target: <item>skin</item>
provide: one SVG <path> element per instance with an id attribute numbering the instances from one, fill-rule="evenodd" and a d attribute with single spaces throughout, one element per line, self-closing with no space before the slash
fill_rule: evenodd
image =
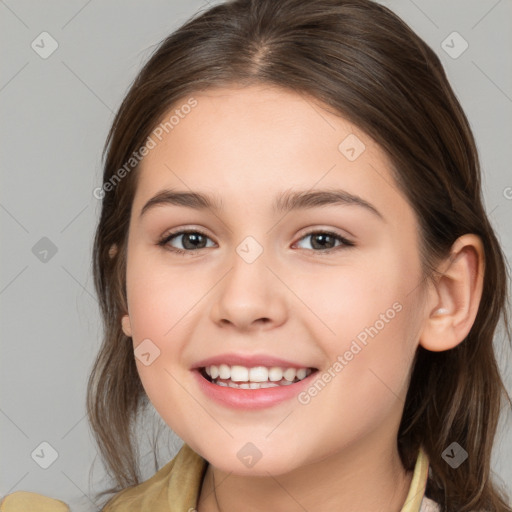
<path id="1" fill-rule="evenodd" d="M 481 293 L 483 268 L 481 243 L 475 235 L 465 235 L 454 244 L 451 259 L 440 264 L 443 277 L 434 283 L 424 281 L 420 259 L 418 222 L 410 205 L 394 183 L 386 155 L 370 137 L 346 120 L 324 110 L 319 102 L 270 86 L 230 87 L 193 95 L 199 104 L 141 161 L 128 238 L 127 279 L 128 310 L 122 321 L 124 333 L 133 339 L 134 349 L 147 338 L 159 348 L 160 354 L 148 367 L 136 360 L 140 378 L 153 405 L 172 430 L 209 462 L 198 505 L 200 512 L 267 509 L 270 502 L 272 511 L 399 511 L 405 502 L 412 476 L 400 463 L 396 440 L 415 352 L 419 344 L 430 350 L 447 350 L 463 340 L 473 323 Z M 269 354 L 325 371 L 348 349 L 355 338 L 397 302 L 402 308 L 335 377 L 305 406 L 295 399 L 259 411 L 238 411 L 205 399 L 190 369 L 201 359 L 224 353 Z M 378 210 L 383 218 L 358 205 L 331 205 L 277 214 L 270 208 L 275 196 L 286 190 L 313 190 L 340 188 L 364 199 Z M 202 210 L 173 205 L 160 205 L 139 216 L 145 203 L 164 188 L 211 193 L 222 199 L 222 211 Z M 207 246 L 184 255 L 171 252 L 169 246 L 185 250 L 183 237 L 177 236 L 164 247 L 157 244 L 167 233 L 184 229 L 198 229 L 207 235 Z M 327 230 L 353 241 L 354 247 L 340 246 L 323 255 L 308 233 Z M 263 247 L 263 253 L 250 265 L 236 253 L 236 247 L 249 235 Z M 349 161 L 337 146 L 350 134 L 355 134 L 367 147 L 355 161 Z M 243 465 L 236 454 L 248 441 L 255 444 L 263 456 L 251 469 Z"/>

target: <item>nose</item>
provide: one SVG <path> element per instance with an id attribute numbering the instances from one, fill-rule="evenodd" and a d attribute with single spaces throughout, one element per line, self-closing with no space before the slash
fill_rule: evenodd
<path id="1" fill-rule="evenodd" d="M 265 262 L 266 259 L 262 253 L 255 261 L 249 262 L 235 252 L 232 266 L 218 286 L 210 312 L 211 320 L 223 328 L 230 327 L 237 330 L 244 331 L 259 329 L 272 329 L 285 322 L 288 309 L 286 287 L 276 276 L 276 269 L 270 269 Z"/>

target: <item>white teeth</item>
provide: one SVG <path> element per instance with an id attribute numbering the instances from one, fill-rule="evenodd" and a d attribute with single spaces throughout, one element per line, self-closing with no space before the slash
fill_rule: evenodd
<path id="1" fill-rule="evenodd" d="M 231 374 L 229 366 L 225 364 L 221 364 L 219 367 L 219 378 L 224 380 L 229 379 Z"/>
<path id="2" fill-rule="evenodd" d="M 244 384 L 240 384 L 240 388 L 247 389 L 258 389 L 262 388 L 279 387 L 279 385 L 275 383 L 269 382 L 262 382 L 260 383 L 256 382 L 249 382 L 251 383 L 247 383 L 247 388 Z"/>
<path id="3" fill-rule="evenodd" d="M 250 368 L 249 373 L 249 380 L 252 382 L 266 382 L 268 379 L 269 375 L 269 371 L 266 367 L 260 366 L 256 367 Z"/>
<path id="4" fill-rule="evenodd" d="M 283 370 L 279 367 L 273 367 L 269 369 L 269 380 L 273 382 L 275 382 L 280 381 L 283 377 Z"/>
<path id="5" fill-rule="evenodd" d="M 292 382 L 294 379 L 296 375 L 296 370 L 293 368 L 289 368 L 284 371 L 283 376 L 287 381 Z"/>
<path id="6" fill-rule="evenodd" d="M 228 386 L 233 388 L 250 389 L 254 389 L 274 387 L 281 385 L 289 385 L 305 378 L 311 374 L 312 369 L 308 368 L 290 368 L 257 366 L 250 368 L 239 365 L 230 366 L 224 363 L 219 365 L 212 365 L 204 368 L 205 372 L 211 379 L 215 383 L 222 386 Z"/>
<path id="7" fill-rule="evenodd" d="M 228 382 L 220 381 L 221 380 L 214 382 L 218 385 L 225 387 L 244 389 L 255 389 L 275 387 L 279 387 L 279 384 L 272 382 L 260 382 L 262 383 L 254 382 L 245 382 L 237 383 L 230 380 Z M 290 385 L 290 382 L 285 381 L 285 385 Z"/>
<path id="8" fill-rule="evenodd" d="M 247 382 L 249 379 L 249 369 L 245 367 L 237 365 L 233 365 L 235 366 L 231 366 L 230 376 L 229 374 L 226 378 L 232 378 L 230 379 L 234 381 Z"/>
<path id="9" fill-rule="evenodd" d="M 273 382 L 264 382 L 260 384 L 261 389 L 262 388 L 279 387 L 279 384 L 277 384 Z"/>

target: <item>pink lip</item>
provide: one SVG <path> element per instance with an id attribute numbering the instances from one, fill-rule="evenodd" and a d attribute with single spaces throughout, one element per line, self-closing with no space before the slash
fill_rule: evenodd
<path id="1" fill-rule="evenodd" d="M 316 378 L 318 372 L 312 372 L 309 376 L 298 382 L 290 385 L 267 388 L 255 389 L 240 389 L 228 387 L 223 387 L 212 383 L 205 378 L 198 369 L 194 369 L 192 372 L 197 380 L 200 390 L 206 397 L 215 401 L 220 404 L 231 408 L 238 409 L 252 410 L 266 408 L 277 405 L 282 402 L 295 398 L 302 391 L 311 383 L 313 378 Z M 206 366 L 216 363 L 210 363 L 207 359 Z M 260 358 L 258 358 L 259 364 L 263 365 Z M 277 364 L 271 363 L 275 366 L 281 366 L 281 364 Z M 293 367 L 297 365 L 288 365 L 288 367 Z"/>
<path id="2" fill-rule="evenodd" d="M 205 359 L 198 362 L 193 366 L 194 369 L 203 368 L 207 366 L 225 364 L 232 366 L 235 365 L 241 365 L 249 368 L 257 366 L 292 368 L 309 368 L 310 366 L 286 360 L 263 354 L 223 354 Z"/>

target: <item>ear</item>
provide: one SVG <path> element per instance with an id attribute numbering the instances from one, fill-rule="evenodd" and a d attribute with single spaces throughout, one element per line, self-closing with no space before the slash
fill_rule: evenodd
<path id="1" fill-rule="evenodd" d="M 122 329 L 124 333 L 127 337 L 131 337 L 132 335 L 131 323 L 130 320 L 129 315 L 124 315 L 121 320 L 122 325 Z"/>
<path id="2" fill-rule="evenodd" d="M 484 252 L 481 240 L 476 234 L 465 234 L 456 240 L 451 249 L 449 258 L 441 263 L 438 269 L 441 274 L 429 291 L 427 302 L 427 315 L 420 336 L 420 345 L 431 351 L 443 351 L 453 348 L 463 341 L 469 333 L 477 314 L 482 294 L 484 273 Z"/>
<path id="3" fill-rule="evenodd" d="M 118 249 L 117 244 L 112 244 L 109 249 L 109 250 L 108 254 L 110 258 L 111 258 L 115 257 L 118 251 Z"/>

